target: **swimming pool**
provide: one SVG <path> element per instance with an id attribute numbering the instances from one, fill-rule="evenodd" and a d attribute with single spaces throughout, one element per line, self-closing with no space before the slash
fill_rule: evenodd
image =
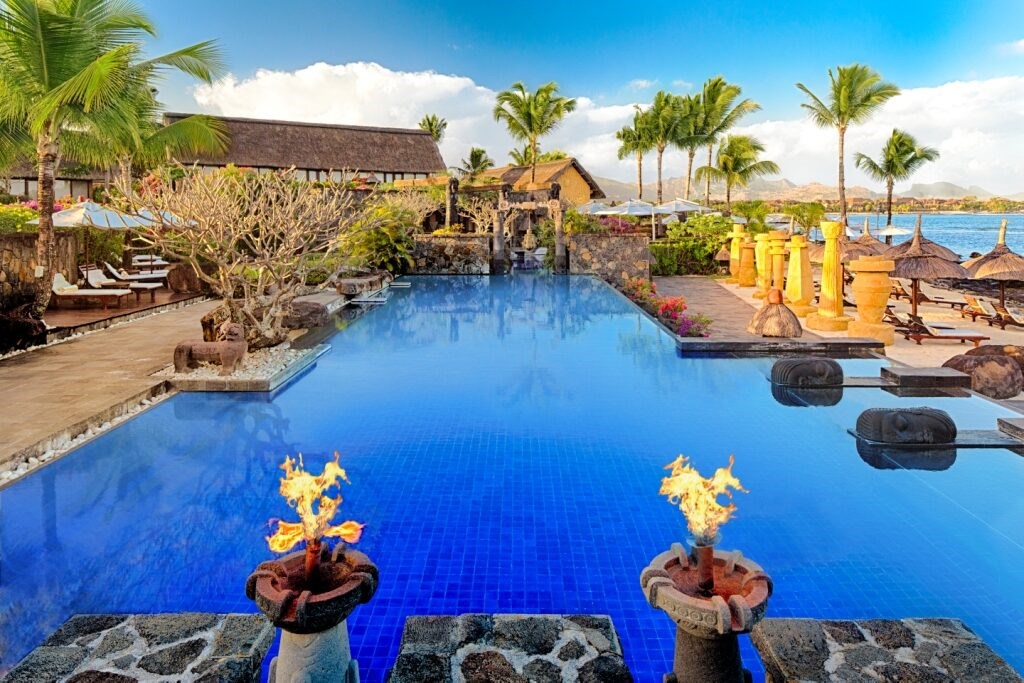
<path id="1" fill-rule="evenodd" d="M 1024 664 L 1024 598 L 1015 588 L 1024 577 L 1024 459 L 1005 450 L 962 451 L 947 471 L 877 469 L 860 458 L 846 430 L 865 407 L 930 404 L 951 411 L 961 428 L 990 428 L 1005 411 L 979 398 L 901 399 L 876 389 L 847 389 L 840 405 L 826 408 L 788 408 L 774 401 L 765 378 L 771 359 L 682 359 L 668 336 L 607 285 L 589 278 L 518 275 L 511 277 L 420 277 L 330 339 L 333 349 L 313 369 L 271 399 L 239 394 L 181 394 L 0 492 L 0 668 L 10 667 L 71 613 L 254 610 L 242 591 L 246 575 L 267 555 L 267 519 L 291 516 L 276 490 L 283 456 L 300 452 L 318 466 L 337 448 L 351 479 L 341 515 L 368 524 L 359 546 L 381 567 L 381 589 L 349 619 L 353 648 L 366 681 L 383 680 L 408 615 L 474 612 L 610 613 L 637 681 L 656 681 L 671 665 L 673 629 L 667 617 L 646 605 L 637 577 L 651 557 L 687 535 L 681 514 L 657 495 L 663 465 L 685 452 L 706 474 L 736 454 L 735 472 L 750 493 L 738 495 L 739 514 L 724 529 L 722 547 L 741 549 L 770 573 L 776 584 L 769 615 L 831 617 L 953 616 L 961 618 L 1020 670 Z M 876 374 L 880 361 L 843 361 L 849 373 Z"/>

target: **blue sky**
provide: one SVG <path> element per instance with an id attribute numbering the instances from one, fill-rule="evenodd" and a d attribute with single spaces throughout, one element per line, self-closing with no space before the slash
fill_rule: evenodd
<path id="1" fill-rule="evenodd" d="M 534 14 L 523 9 L 529 5 L 471 2 L 344 2 L 229 0 L 146 0 L 142 3 L 161 31 L 151 50 L 171 49 L 206 38 L 217 38 L 225 51 L 232 76 L 242 81 L 253 78 L 259 68 L 293 73 L 319 61 L 334 65 L 372 61 L 394 72 L 434 72 L 468 78 L 489 91 L 503 88 L 520 79 L 532 85 L 555 79 L 567 95 L 587 97 L 599 106 L 645 102 L 660 87 L 680 92 L 712 75 L 723 74 L 765 107 L 750 123 L 801 118 L 796 80 L 821 91 L 828 67 L 858 61 L 869 64 L 905 89 L 938 86 L 954 81 L 978 81 L 1024 74 L 1024 41 L 1024 7 L 1024 0 L 970 0 L 818 2 L 799 0 L 771 2 L 646 3 L 634 5 L 620 2 L 546 3 Z M 172 78 L 161 87 L 161 96 L 170 108 L 263 116 L 265 111 L 239 112 L 240 104 L 196 103 L 187 80 Z M 407 125 L 401 115 L 394 121 L 375 121 L 382 124 Z M 651 88 L 637 87 L 637 80 L 651 83 Z M 445 148 L 446 158 L 461 152 Z"/>

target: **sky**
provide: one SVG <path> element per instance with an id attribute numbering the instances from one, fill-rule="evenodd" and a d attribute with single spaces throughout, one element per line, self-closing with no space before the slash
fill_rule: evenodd
<path id="1" fill-rule="evenodd" d="M 847 155 L 860 151 L 875 156 L 894 126 L 908 131 L 943 155 L 914 176 L 914 182 L 947 181 L 1010 195 L 1024 189 L 1024 0 L 860 0 L 852 3 L 736 0 L 696 3 L 551 2 L 518 4 L 381 0 L 371 3 L 301 0 L 142 0 L 160 32 L 147 48 L 155 54 L 213 37 L 227 56 L 227 73 L 212 85 L 199 85 L 174 75 L 160 84 L 160 97 L 170 110 L 336 123 L 412 127 L 426 113 L 435 113 L 450 121 L 441 149 L 447 163 L 456 166 L 472 146 L 483 146 L 500 165 L 516 143 L 491 116 L 494 94 L 520 80 L 532 88 L 553 79 L 564 95 L 577 98 L 579 107 L 541 146 L 576 155 L 592 174 L 629 181 L 635 177 L 635 162 L 618 160 L 614 132 L 631 121 L 634 104 L 647 104 L 659 89 L 686 94 L 712 76 L 722 74 L 763 107 L 745 119 L 738 132 L 757 136 L 789 181 L 835 183 L 836 175 L 835 132 L 817 129 L 805 118 L 796 81 L 823 94 L 829 67 L 857 62 L 868 64 L 904 91 L 867 123 L 848 133 Z M 665 177 L 683 176 L 686 162 L 678 151 L 665 155 Z M 880 189 L 847 159 L 847 184 Z M 653 179 L 653 155 L 644 174 Z"/>

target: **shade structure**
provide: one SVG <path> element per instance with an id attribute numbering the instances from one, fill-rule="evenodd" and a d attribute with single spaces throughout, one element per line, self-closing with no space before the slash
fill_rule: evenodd
<path id="1" fill-rule="evenodd" d="M 687 200 L 677 198 L 668 202 L 662 203 L 656 207 L 660 209 L 665 209 L 673 213 L 684 213 L 710 211 L 709 208 Z"/>
<path id="2" fill-rule="evenodd" d="M 588 214 L 586 215 L 594 214 L 601 210 L 610 208 L 605 204 L 593 200 L 577 207 L 576 206 L 576 211 L 581 214 Z"/>
<path id="3" fill-rule="evenodd" d="M 612 207 L 607 207 L 602 210 L 596 211 L 594 215 L 618 215 L 647 216 L 651 217 L 652 239 L 656 239 L 656 230 L 655 215 L 664 215 L 673 213 L 672 211 L 660 208 L 650 203 L 632 199 Z"/>
<path id="4" fill-rule="evenodd" d="M 840 252 L 841 260 L 845 262 L 851 261 L 864 256 L 869 256 L 878 255 L 887 250 L 889 247 L 871 235 L 869 225 L 869 219 L 865 218 L 862 233 L 856 240 L 842 240 L 840 243 Z"/>
<path id="5" fill-rule="evenodd" d="M 936 255 L 926 250 L 922 243 L 923 239 L 918 228 L 906 251 L 893 257 L 896 265 L 890 277 L 910 279 L 912 283 L 911 302 L 912 314 L 917 316 L 918 283 L 920 279 L 934 279 L 943 278 L 966 279 L 970 276 L 967 270 L 958 263 Z"/>
<path id="6" fill-rule="evenodd" d="M 900 228 L 890 224 L 877 232 L 878 235 L 887 237 L 911 234 L 913 231 L 904 228 Z"/>
<path id="7" fill-rule="evenodd" d="M 919 213 L 918 215 L 914 231 L 914 239 L 919 241 L 919 246 L 924 252 L 950 261 L 959 262 L 961 256 L 951 250 L 922 236 L 922 217 Z M 894 259 L 907 252 L 911 247 L 913 240 L 888 248 L 882 255 L 890 259 Z"/>
<path id="8" fill-rule="evenodd" d="M 90 201 L 86 201 L 74 205 L 52 215 L 53 225 L 57 227 L 75 227 L 92 228 L 106 230 L 125 230 L 131 228 L 149 227 L 159 222 L 158 221 L 122 212 Z M 85 240 L 85 261 L 89 263 L 89 235 L 86 231 Z M 34 219 L 28 223 L 38 224 L 40 219 Z"/>
<path id="9" fill-rule="evenodd" d="M 1024 257 L 1011 250 L 1005 243 L 1005 238 L 1007 227 L 1007 220 L 1003 218 L 995 247 L 988 253 L 969 260 L 963 264 L 965 268 L 972 278 L 994 280 L 998 281 L 1000 285 L 1000 304 L 1005 306 L 1005 281 L 1017 281 L 1024 280 Z"/>

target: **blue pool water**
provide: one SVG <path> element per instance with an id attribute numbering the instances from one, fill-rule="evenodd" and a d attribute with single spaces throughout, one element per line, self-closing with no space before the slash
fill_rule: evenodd
<path id="1" fill-rule="evenodd" d="M 1024 497 L 1020 496 L 1024 459 L 1005 450 L 962 451 L 947 471 L 877 469 L 860 458 L 846 430 L 865 407 L 928 404 L 951 411 L 962 428 L 991 428 L 1003 410 L 979 398 L 900 399 L 876 389 L 848 389 L 839 405 L 827 408 L 789 408 L 773 401 L 766 378 L 770 359 L 681 359 L 668 336 L 609 287 L 590 278 L 520 277 L 422 277 L 330 339 L 332 349 L 313 370 L 268 401 L 252 395 L 181 394 L 0 492 L 0 669 L 9 667 L 73 612 L 252 611 L 242 591 L 246 575 L 269 554 L 264 543 L 269 518 L 291 516 L 276 492 L 282 457 L 299 452 L 318 466 L 337 448 L 350 477 L 342 514 L 368 524 L 359 546 L 379 564 L 382 580 L 376 597 L 349 620 L 354 650 L 367 681 L 381 681 L 395 654 L 407 615 L 482 612 L 606 613 L 612 616 L 637 681 L 656 681 L 670 667 L 673 629 L 667 617 L 646 606 L 637 575 L 651 557 L 687 535 L 681 514 L 657 495 L 663 466 L 683 452 L 707 473 L 736 455 L 735 471 L 750 493 L 738 495 L 738 516 L 724 529 L 723 546 L 740 548 L 770 573 L 776 585 L 769 612 L 776 616 L 851 617 L 953 616 L 961 618 L 1020 670 L 1024 665 Z M 850 374 L 877 374 L 879 361 L 846 361 Z"/>

